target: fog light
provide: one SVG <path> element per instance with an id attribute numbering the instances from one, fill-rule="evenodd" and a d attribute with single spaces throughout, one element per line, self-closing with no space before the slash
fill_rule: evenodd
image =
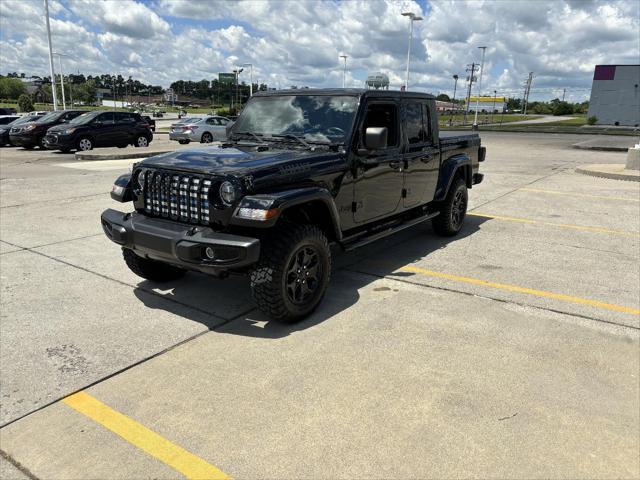
<path id="1" fill-rule="evenodd" d="M 215 257 L 215 253 L 214 249 L 210 247 L 206 247 L 205 252 L 206 257 L 211 260 L 213 260 Z"/>

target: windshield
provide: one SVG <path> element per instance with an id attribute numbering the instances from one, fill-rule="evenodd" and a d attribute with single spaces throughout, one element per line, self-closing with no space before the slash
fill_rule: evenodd
<path id="1" fill-rule="evenodd" d="M 89 122 L 103 112 L 99 111 L 93 111 L 91 112 L 85 113 L 80 115 L 69 122 L 69 124 L 79 125 L 80 124 L 85 124 Z"/>
<path id="2" fill-rule="evenodd" d="M 33 121 L 36 123 L 46 123 L 57 120 L 64 112 L 59 111 L 56 111 L 45 114 L 44 116 L 37 117 L 37 119 Z"/>
<path id="3" fill-rule="evenodd" d="M 27 116 L 23 116 L 10 123 L 9 125 L 13 126 L 29 122 L 34 122 L 33 117 Z"/>
<path id="4" fill-rule="evenodd" d="M 240 133 L 249 132 L 259 135 L 267 136 L 291 134 L 301 136 L 308 141 L 316 142 L 339 143 L 344 142 L 351 129 L 358 106 L 358 97 L 349 96 L 292 95 L 288 96 L 255 97 L 248 103 L 232 128 L 232 133 Z"/>

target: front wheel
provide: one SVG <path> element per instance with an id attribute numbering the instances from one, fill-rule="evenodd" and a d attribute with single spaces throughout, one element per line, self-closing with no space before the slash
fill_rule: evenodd
<path id="1" fill-rule="evenodd" d="M 147 136 L 141 135 L 137 137 L 134 145 L 137 147 L 148 147 L 149 144 Z"/>
<path id="2" fill-rule="evenodd" d="M 88 151 L 92 149 L 93 149 L 93 144 L 91 139 L 84 137 L 86 138 L 82 138 L 78 141 L 77 150 L 80 151 Z"/>
<path id="3" fill-rule="evenodd" d="M 163 282 L 174 280 L 180 278 L 186 273 L 185 270 L 160 262 L 144 258 L 139 256 L 130 249 L 123 248 L 122 251 L 125 262 L 132 272 L 141 277 L 152 281 Z"/>
<path id="4" fill-rule="evenodd" d="M 250 274 L 252 296 L 259 309 L 269 317 L 280 321 L 293 322 L 299 320 L 311 313 L 318 305 L 322 299 L 329 283 L 331 271 L 331 254 L 327 239 L 320 228 L 310 225 L 301 225 L 285 224 L 280 227 L 276 227 L 269 237 L 264 240 L 261 249 L 261 257 L 257 266 Z"/>
<path id="5" fill-rule="evenodd" d="M 449 190 L 445 199 L 440 205 L 440 214 L 432 220 L 433 227 L 436 233 L 443 236 L 455 236 L 461 229 L 466 215 L 468 200 L 468 193 L 466 183 L 463 179 L 458 177 L 454 181 Z"/>

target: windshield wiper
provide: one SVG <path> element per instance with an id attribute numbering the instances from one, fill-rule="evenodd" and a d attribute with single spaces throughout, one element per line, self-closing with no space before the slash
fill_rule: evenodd
<path id="1" fill-rule="evenodd" d="M 262 134 L 257 134 L 253 132 L 247 131 L 243 132 L 234 132 L 234 135 L 247 135 L 253 138 L 261 143 L 267 143 L 259 136 L 262 136 Z"/>
<path id="2" fill-rule="evenodd" d="M 286 133 L 288 134 L 273 134 L 272 137 L 279 138 L 290 138 L 295 140 L 299 142 L 307 148 L 311 148 L 311 145 L 303 139 L 303 138 L 291 133 Z"/>

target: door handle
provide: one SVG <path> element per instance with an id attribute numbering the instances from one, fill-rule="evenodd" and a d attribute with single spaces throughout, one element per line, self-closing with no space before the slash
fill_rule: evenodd
<path id="1" fill-rule="evenodd" d="M 391 161 L 390 163 L 389 161 L 389 166 L 393 169 L 400 170 L 398 171 L 402 171 L 402 163 L 399 161 Z"/>

